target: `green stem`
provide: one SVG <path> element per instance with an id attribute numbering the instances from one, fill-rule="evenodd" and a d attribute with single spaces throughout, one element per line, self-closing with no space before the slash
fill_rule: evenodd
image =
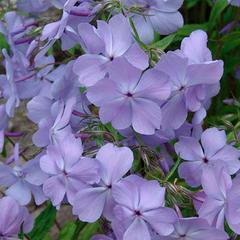
<path id="1" fill-rule="evenodd" d="M 174 165 L 170 171 L 167 175 L 165 179 L 166 182 L 170 181 L 168 180 L 171 179 L 171 178 L 177 169 L 181 161 L 180 157 L 178 157 L 178 158 Z"/>

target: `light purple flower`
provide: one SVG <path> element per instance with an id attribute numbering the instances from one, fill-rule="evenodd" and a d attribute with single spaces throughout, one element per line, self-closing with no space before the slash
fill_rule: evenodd
<path id="1" fill-rule="evenodd" d="M 202 177 L 202 185 L 204 192 L 206 196 L 205 200 L 198 211 L 199 216 L 206 219 L 211 225 L 219 229 L 224 229 L 224 220 L 226 219 L 228 224 L 232 230 L 238 233 L 240 232 L 240 228 L 239 226 L 240 220 L 238 212 L 240 208 L 239 198 L 240 194 L 239 187 L 239 178 L 237 178 L 232 181 L 231 176 L 226 173 L 223 167 L 220 164 L 215 170 L 210 168 L 206 169 Z"/>
<path id="2" fill-rule="evenodd" d="M 223 231 L 222 231 L 210 226 L 206 220 L 199 218 L 194 217 L 192 218 L 180 218 L 174 225 L 174 231 L 170 236 L 164 237 L 157 237 L 153 239 L 156 240 L 176 240 L 174 239 L 183 240 L 200 240 L 207 239 L 222 240 L 226 240 L 228 239 L 228 235 Z"/>
<path id="3" fill-rule="evenodd" d="M 10 57 L 5 49 L 2 50 L 4 51 L 2 51 L 5 58 L 5 61 L 6 75 L 1 75 L 0 79 L 1 87 L 1 92 L 2 98 L 4 98 L 7 100 L 5 106 L 6 113 L 8 116 L 9 117 L 13 117 L 15 112 L 15 108 L 19 106 L 20 102 L 19 95 L 18 96 L 16 85 L 14 79 L 14 67 Z"/>
<path id="4" fill-rule="evenodd" d="M 103 78 L 108 72 L 112 62 L 114 59 L 122 56 L 131 64 L 137 68 L 143 70 L 148 67 L 148 57 L 140 47 L 135 43 L 134 43 L 129 22 L 123 15 L 119 14 L 111 18 L 108 24 L 104 21 L 99 20 L 97 29 L 93 26 L 87 23 L 80 23 L 78 27 L 78 31 L 81 41 L 80 41 L 82 46 L 85 50 L 86 54 L 79 57 L 76 61 L 73 68 L 74 72 L 78 75 L 80 83 L 86 86 L 91 86 Z"/>
<path id="5" fill-rule="evenodd" d="M 240 234 L 240 217 L 238 213 L 239 213 L 240 209 L 240 205 L 239 201 L 240 195 L 240 187 L 239 189 L 240 183 L 240 176 L 239 174 L 233 179 L 232 184 L 232 186 L 230 192 L 228 192 L 228 198 L 227 209 L 226 218 L 231 229 L 238 234 Z"/>
<path id="6" fill-rule="evenodd" d="M 47 97 L 41 96 L 37 96 L 31 100 L 28 104 L 28 117 L 36 123 L 38 123 L 39 128 L 37 132 L 33 136 L 33 143 L 39 147 L 43 147 L 51 143 L 56 142 L 57 138 L 62 137 L 72 131 L 69 124 L 73 109 L 76 103 L 75 97 L 70 98 L 65 101 L 61 100 L 57 101 L 53 101 Z"/>
<path id="7" fill-rule="evenodd" d="M 123 236 L 123 239 L 128 240 L 133 240 L 131 239 L 140 240 L 150 240 L 151 238 L 149 229 L 153 228 L 159 235 L 167 236 L 173 232 L 174 228 L 173 224 L 176 222 L 177 218 L 175 213 L 172 209 L 164 207 L 165 199 L 165 188 L 160 187 L 159 183 L 156 181 L 149 181 L 135 175 L 131 175 L 121 181 L 113 187 L 113 197 L 116 202 L 116 205 L 114 209 L 115 217 L 117 222 L 123 222 L 127 225 L 126 230 Z"/>
<path id="8" fill-rule="evenodd" d="M 240 7 L 240 0 L 228 0 L 229 3 L 234 6 Z"/>
<path id="9" fill-rule="evenodd" d="M 120 0 L 129 7 L 135 6 L 133 7 L 139 7 L 142 14 L 131 14 L 139 35 L 142 41 L 146 43 L 150 43 L 154 37 L 154 31 L 158 32 L 161 35 L 167 35 L 175 31 L 179 28 L 183 26 L 183 20 L 182 16 L 178 10 L 183 4 L 183 0 L 125 0 Z"/>
<path id="10" fill-rule="evenodd" d="M 7 12 L 4 16 L 4 22 L 0 22 L 0 32 L 6 37 L 7 41 L 10 46 L 11 50 L 13 51 L 17 50 L 23 52 L 21 53 L 25 53 L 27 49 L 29 44 L 33 39 L 33 37 L 29 36 L 29 34 L 37 25 L 37 21 L 32 18 L 28 18 L 20 16 L 14 11 L 9 11 L 11 12 Z"/>
<path id="11" fill-rule="evenodd" d="M 206 96 L 205 89 L 209 86 L 213 85 L 219 81 L 222 75 L 223 71 L 223 65 L 221 61 L 216 61 L 211 63 L 197 64 L 188 65 L 188 60 L 177 55 L 174 53 L 170 52 L 165 55 L 163 55 L 158 64 L 156 69 L 160 70 L 169 75 L 173 85 L 173 90 L 171 98 L 162 106 L 163 114 L 163 128 L 165 129 L 170 128 L 177 129 L 183 124 L 187 117 L 188 110 L 195 112 L 201 109 L 202 104 L 205 100 Z M 174 71 L 172 70 L 174 65 Z"/>
<path id="12" fill-rule="evenodd" d="M 68 0 L 64 2 L 57 3 L 57 1 L 54 2 L 58 7 L 63 8 L 62 18 L 58 21 L 47 24 L 44 28 L 41 37 L 41 41 L 47 40 L 47 43 L 41 48 L 39 53 L 37 54 L 36 59 L 40 58 L 46 54 L 50 47 L 52 47 L 56 40 L 61 39 L 61 44 L 62 50 L 67 50 L 73 47 L 79 40 L 77 33 L 77 27 L 80 22 L 88 22 L 94 17 L 95 13 L 98 9 L 98 6 L 93 6 L 91 2 L 89 1 Z M 65 5 L 62 7 L 62 3 Z"/>
<path id="13" fill-rule="evenodd" d="M 171 98 L 163 104 L 162 108 L 163 112 L 163 129 L 178 129 L 183 124 L 187 117 L 188 111 L 195 112 L 199 111 L 205 116 L 204 110 L 206 102 L 216 95 L 219 90 L 219 82 L 223 74 L 223 62 L 220 60 L 211 61 L 211 54 L 207 46 L 207 35 L 202 31 L 196 31 L 190 35 L 190 37 L 183 40 L 180 51 L 169 52 L 161 57 L 160 60 L 155 68 L 168 74 L 173 85 Z"/>
<path id="14" fill-rule="evenodd" d="M 38 205 L 42 204 L 47 199 L 44 195 L 42 190 L 42 186 L 43 182 L 47 179 L 47 175 L 41 171 L 39 164 L 39 157 L 36 158 L 27 162 L 23 165 L 20 165 L 19 160 L 19 150 L 17 144 L 15 148 L 15 153 L 13 157 L 15 163 L 13 167 L 7 165 L 2 163 L 0 165 L 0 185 L 6 187 L 7 187 L 6 194 L 19 202 L 20 205 L 26 205 L 30 202 L 33 194 L 36 204 Z"/>
<path id="15" fill-rule="evenodd" d="M 210 167 L 214 169 L 218 164 L 224 164 L 225 167 L 228 174 L 234 174 L 239 170 L 240 166 L 240 162 L 239 160 L 240 154 L 239 150 L 230 145 L 226 143 L 227 139 L 224 131 L 221 131 L 216 128 L 209 128 L 202 133 L 200 143 L 195 137 L 180 137 L 179 141 L 175 145 L 175 152 L 183 159 L 187 161 L 180 164 L 178 171 L 180 177 L 185 179 L 188 184 L 192 186 L 199 186 L 201 183 L 201 178 L 202 174 L 206 169 Z"/>
<path id="16" fill-rule="evenodd" d="M 1 211 L 0 218 L 0 235 L 1 239 L 5 240 L 6 239 L 18 239 L 18 232 L 19 234 L 22 228 L 25 234 L 26 233 L 30 232 L 33 227 L 33 221 L 32 217 L 28 212 L 27 208 L 18 205 L 18 204 L 15 200 L 10 197 L 4 197 L 0 199 L 0 207 Z"/>
<path id="17" fill-rule="evenodd" d="M 59 207 L 65 196 L 66 196 L 69 203 L 72 204 L 75 196 L 77 192 L 83 188 L 87 187 L 86 184 L 91 184 L 95 183 L 99 181 L 99 168 L 97 162 L 90 158 L 84 157 L 82 155 L 83 151 L 82 144 L 80 139 L 76 139 L 73 135 L 69 135 L 59 141 L 54 145 L 48 145 L 47 151 L 45 155 L 41 157 L 40 162 L 40 166 L 42 170 L 51 176 L 43 183 L 43 190 L 46 196 L 50 198 L 54 206 Z"/>
<path id="18" fill-rule="evenodd" d="M 161 119 L 162 116 L 159 104 L 160 101 L 165 100 L 169 97 L 171 90 L 170 84 L 167 75 L 159 71 L 151 69 L 144 72 L 141 77 L 141 71 L 131 65 L 123 58 L 119 58 L 114 60 L 110 69 L 109 77 L 99 81 L 96 85 L 89 88 L 87 93 L 87 97 L 91 102 L 100 107 L 99 115 L 100 119 L 103 123 L 111 122 L 114 128 L 119 129 L 125 129 L 132 125 L 135 131 L 142 134 L 150 135 L 154 134 L 155 129 L 160 129 Z"/>
<path id="19" fill-rule="evenodd" d="M 111 219 L 113 214 L 113 210 L 114 202 L 112 198 L 112 189 L 117 182 L 129 171 L 132 165 L 133 161 L 133 153 L 129 148 L 125 147 L 117 147 L 109 143 L 100 148 L 97 154 L 96 159 L 100 166 L 100 181 L 98 185 L 88 187 L 79 191 L 76 197 L 73 207 L 73 213 L 78 216 L 81 221 L 94 222 L 99 219 L 102 214 L 109 219 Z"/>
<path id="20" fill-rule="evenodd" d="M 220 229 L 224 229 L 224 223 L 225 215 L 227 204 L 227 195 L 231 188 L 232 184 L 231 178 L 224 170 L 219 164 L 214 170 L 210 168 L 206 168 L 202 175 L 202 185 L 204 192 L 206 195 L 205 199 L 203 203 L 198 211 L 199 216 L 206 219 L 211 225 L 215 226 Z"/>
<path id="21" fill-rule="evenodd" d="M 51 5 L 51 1 L 47 0 L 18 0 L 17 4 L 17 8 L 22 11 L 30 13 L 35 13 L 35 14 L 43 12 L 47 10 Z"/>

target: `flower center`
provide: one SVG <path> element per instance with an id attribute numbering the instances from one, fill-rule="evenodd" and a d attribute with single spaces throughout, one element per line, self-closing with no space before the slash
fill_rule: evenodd
<path id="1" fill-rule="evenodd" d="M 67 170 L 63 170 L 63 175 L 67 177 L 68 175 L 69 174 L 65 171 Z"/>
<path id="2" fill-rule="evenodd" d="M 140 211 L 139 210 L 135 210 L 134 213 L 136 216 L 141 216 L 142 215 Z"/>
<path id="3" fill-rule="evenodd" d="M 129 92 L 128 91 L 125 95 L 128 97 L 133 97 L 133 94 Z"/>
<path id="4" fill-rule="evenodd" d="M 205 156 L 202 160 L 203 160 L 203 162 L 207 164 L 209 161 Z"/>

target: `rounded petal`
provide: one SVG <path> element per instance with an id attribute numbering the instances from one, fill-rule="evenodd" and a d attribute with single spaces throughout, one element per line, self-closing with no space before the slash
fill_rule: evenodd
<path id="1" fill-rule="evenodd" d="M 213 61 L 199 64 L 195 64 L 189 65 L 187 69 L 186 76 L 187 85 L 189 86 L 193 86 L 203 84 L 214 84 L 218 83 L 223 75 L 223 61 L 219 60 L 215 60 L 217 61 Z"/>
<path id="2" fill-rule="evenodd" d="M 201 142 L 206 156 L 209 157 L 211 157 L 216 154 L 219 150 L 225 146 L 227 140 L 226 138 L 226 134 L 224 130 L 221 130 L 221 131 L 214 127 L 215 128 L 209 128 L 205 130 L 202 134 L 201 138 Z M 214 142 L 213 140 L 214 138 Z"/>
<path id="3" fill-rule="evenodd" d="M 117 147 L 110 143 L 109 143 L 101 147 L 96 156 L 96 157 L 100 164 L 101 177 L 104 182 L 106 185 L 110 185 L 121 179 L 130 169 L 132 167 L 133 159 L 133 154 L 131 150 L 127 147 Z"/>
<path id="4" fill-rule="evenodd" d="M 6 194 L 9 196 L 10 196 L 19 202 L 20 205 L 27 205 L 31 200 L 31 191 L 27 184 L 20 180 L 19 180 L 9 188 L 6 190 Z"/>
<path id="5" fill-rule="evenodd" d="M 144 218 L 153 228 L 158 234 L 165 236 L 170 235 L 174 230 L 174 225 L 173 225 L 176 221 L 177 220 L 177 216 L 173 210 L 169 208 L 165 208 L 163 207 L 161 208 L 160 208 L 144 212 Z"/>
<path id="6" fill-rule="evenodd" d="M 134 96 L 137 97 L 141 97 L 154 100 L 165 100 L 170 96 L 171 92 L 171 86 L 168 75 L 162 72 L 152 69 L 150 70 L 145 71 L 140 81 L 135 90 L 135 92 Z"/>
<path id="7" fill-rule="evenodd" d="M 124 234 L 123 239 L 126 240 L 133 240 L 131 239 L 138 240 L 143 240 L 141 239 L 147 240 L 151 240 L 151 237 L 148 228 L 147 224 L 143 220 L 139 218 L 135 218 L 135 219 L 131 225 L 129 227 Z"/>
<path id="8" fill-rule="evenodd" d="M 154 32 L 153 27 L 151 23 L 148 18 L 145 18 L 141 16 L 137 15 L 136 14 L 133 18 L 133 21 L 136 28 L 139 36 L 142 41 L 146 44 L 150 44 L 153 41 L 154 37 Z"/>
<path id="9" fill-rule="evenodd" d="M 101 187 L 96 187 L 98 188 L 87 188 L 79 191 L 79 192 L 76 196 L 73 207 L 73 214 L 78 215 L 78 216 L 81 221 L 90 222 L 94 222 L 100 218 L 102 214 L 105 205 L 107 193 L 105 188 Z"/>
<path id="10" fill-rule="evenodd" d="M 61 175 L 57 176 L 54 176 L 47 179 L 43 185 L 43 191 L 45 195 L 51 199 L 53 206 L 59 206 L 63 200 L 66 193 L 66 188 L 64 180 Z"/>
<path id="11" fill-rule="evenodd" d="M 153 14 L 153 15 L 149 17 L 155 31 L 162 35 L 167 35 L 174 32 L 183 26 L 183 19 L 182 15 L 178 12 L 168 12 L 170 13 L 164 12 L 155 12 L 149 14 Z"/>
<path id="12" fill-rule="evenodd" d="M 47 153 L 40 158 L 40 166 L 41 168 L 45 173 L 54 175 L 57 174 L 63 169 L 64 165 L 63 159 L 58 150 L 55 146 L 50 145 L 47 149 Z"/>
<path id="13" fill-rule="evenodd" d="M 123 97 L 114 100 L 108 103 L 103 105 L 100 109 L 99 114 L 101 121 L 105 124 L 109 122 L 111 122 L 113 127 L 117 129 L 125 129 L 129 127 L 131 125 L 132 121 L 132 113 L 131 102 L 126 98 L 124 99 Z"/>
<path id="14" fill-rule="evenodd" d="M 152 135 L 154 134 L 156 129 L 160 129 L 160 127 L 162 116 L 161 110 L 159 106 L 156 103 L 149 100 L 140 98 L 136 98 L 132 103 L 132 109 L 133 113 L 132 120 L 132 125 L 135 131 L 141 134 L 148 135 Z"/>
<path id="15" fill-rule="evenodd" d="M 209 61 L 213 60 L 212 59 L 211 51 L 208 49 L 207 44 L 208 38 L 207 33 L 201 30 L 197 30 L 193 32 L 192 32 L 189 37 L 184 38 L 181 44 L 181 50 L 184 54 L 184 55 L 190 59 L 192 63 L 199 63 Z"/>
<path id="16" fill-rule="evenodd" d="M 78 79 L 81 84 L 88 87 L 93 85 L 100 80 L 103 79 L 107 71 L 106 70 L 106 64 L 108 61 L 108 59 L 102 56 L 96 55 L 87 54 L 80 56 L 76 61 L 73 66 L 73 70 L 76 75 L 78 75 Z"/>
<path id="17" fill-rule="evenodd" d="M 140 47 L 137 43 L 135 43 L 130 47 L 124 55 L 124 56 L 130 64 L 134 65 L 133 66 L 142 70 L 145 70 L 149 65 L 149 61 L 148 56 Z"/>
<path id="18" fill-rule="evenodd" d="M 178 169 L 178 173 L 181 179 L 182 177 L 189 185 L 193 187 L 197 187 L 201 185 L 202 169 L 201 162 L 199 161 L 195 161 L 193 162 L 185 162 L 181 163 Z"/>
<path id="19" fill-rule="evenodd" d="M 202 149 L 200 144 L 198 140 L 192 137 L 180 137 L 179 141 L 175 144 L 175 151 L 182 159 L 190 161 L 201 161 L 204 157 Z"/>
<path id="20" fill-rule="evenodd" d="M 168 100 L 166 102 L 162 107 L 162 124 L 161 122 L 162 127 L 164 130 L 173 129 L 179 129 L 183 124 L 187 118 L 187 116 L 188 112 L 186 107 L 184 95 L 181 93 L 180 93 L 173 96 Z"/>
<path id="21" fill-rule="evenodd" d="M 89 158 L 81 158 L 77 163 L 72 166 L 68 173 L 69 177 L 76 179 L 85 183 L 92 184 L 99 182 L 100 178 L 99 173 L 99 165 L 97 161 L 93 159 Z"/>

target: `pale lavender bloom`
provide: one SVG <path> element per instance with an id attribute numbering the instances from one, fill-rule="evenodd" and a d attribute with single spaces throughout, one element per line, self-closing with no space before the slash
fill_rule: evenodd
<path id="1" fill-rule="evenodd" d="M 43 195 L 42 186 L 43 182 L 47 179 L 47 175 L 41 171 L 39 164 L 39 157 L 36 158 L 27 162 L 23 165 L 20 165 L 19 160 L 19 154 L 18 143 L 15 147 L 15 152 L 13 158 L 15 162 L 13 168 L 8 165 L 1 163 L 0 166 L 0 185 L 6 187 L 7 187 L 6 194 L 11 197 L 18 201 L 20 205 L 26 205 L 30 202 L 33 194 L 36 204 L 38 205 L 42 204 L 47 198 Z"/>
<path id="2" fill-rule="evenodd" d="M 153 239 L 156 240 L 176 240 L 174 239 L 183 240 L 200 240 L 207 239 L 222 240 L 226 240 L 228 239 L 228 235 L 223 231 L 222 231 L 210 226 L 206 220 L 200 218 L 194 217 L 190 218 L 180 218 L 174 225 L 174 231 L 170 236 L 164 237 L 157 237 Z"/>
<path id="3" fill-rule="evenodd" d="M 28 116 L 31 120 L 37 123 L 39 128 L 37 132 L 34 133 L 33 138 L 33 143 L 38 146 L 41 147 L 47 146 L 48 144 L 56 142 L 58 137 L 63 137 L 72 131 L 69 124 L 73 109 L 76 103 L 76 99 L 74 97 L 66 100 L 67 101 L 60 100 L 55 102 L 43 96 L 39 96 L 32 99 L 28 104 L 28 112 L 29 110 Z"/>
<path id="4" fill-rule="evenodd" d="M 170 52 L 162 56 L 156 67 L 158 69 L 169 75 L 171 81 L 173 85 L 171 98 L 162 105 L 163 115 L 163 120 L 162 124 L 164 129 L 172 128 L 177 129 L 183 124 L 187 117 L 188 111 L 195 112 L 200 111 L 201 114 L 205 115 L 205 105 L 212 97 L 216 95 L 219 90 L 219 82 L 223 74 L 223 62 L 219 60 L 212 61 L 210 52 L 207 46 L 207 35 L 202 31 L 196 31 L 191 34 L 189 38 L 184 39 L 181 46 L 181 50 Z"/>
<path id="5" fill-rule="evenodd" d="M 187 183 L 192 186 L 199 186 L 201 183 L 201 178 L 202 174 L 206 169 L 210 167 L 215 169 L 217 165 L 222 164 L 224 165 L 228 174 L 233 174 L 237 172 L 240 168 L 240 163 L 239 159 L 240 155 L 240 151 L 232 146 L 227 144 L 227 139 L 226 134 L 223 130 L 221 131 L 216 128 L 209 128 L 202 133 L 200 143 L 196 138 L 192 137 L 180 137 L 179 141 L 175 145 L 175 151 L 180 157 L 186 161 L 181 164 L 178 169 L 179 175 L 182 179 L 183 177 Z"/>
<path id="6" fill-rule="evenodd" d="M 75 196 L 78 191 L 87 187 L 86 183 L 87 184 L 93 184 L 99 181 L 99 167 L 96 161 L 90 158 L 84 157 L 82 156 L 83 150 L 81 139 L 77 139 L 71 134 L 60 140 L 54 145 L 48 145 L 47 151 L 45 155 L 41 157 L 40 162 L 40 166 L 42 170 L 51 176 L 43 183 L 43 190 L 46 196 L 50 198 L 54 206 L 59 207 L 66 196 L 69 203 L 73 204 Z"/>
<path id="7" fill-rule="evenodd" d="M 23 53 L 17 50 L 13 51 L 13 55 L 10 57 L 4 48 L 3 52 L 5 59 L 6 76 L 2 75 L 0 81 L 5 85 L 8 83 L 9 86 L 4 86 L 6 92 L 5 95 L 13 95 L 11 99 L 14 97 L 15 98 L 14 102 L 12 99 L 11 102 L 12 104 L 19 105 L 19 99 L 25 99 L 30 98 L 36 95 L 40 90 L 41 85 L 41 81 L 48 73 L 52 69 L 54 61 L 54 58 L 51 56 L 41 58 L 32 65 L 29 60 L 25 57 Z M 42 69 L 36 72 L 36 68 Z M 11 90 L 11 94 L 9 93 Z M 4 96 L 4 91 L 3 94 Z"/>
<path id="8" fill-rule="evenodd" d="M 134 42 L 132 37 L 130 25 L 127 19 L 123 15 L 119 14 L 110 19 L 109 24 L 101 20 L 98 21 L 98 29 L 87 23 L 83 23 L 79 24 L 78 28 L 78 32 L 81 40 L 80 41 L 82 46 L 85 50 L 86 54 L 79 57 L 76 61 L 73 68 L 74 72 L 78 75 L 80 83 L 86 86 L 91 86 L 103 78 L 108 72 L 112 62 L 114 59 L 122 56 L 131 64 L 137 68 L 143 70 L 148 67 L 148 57 L 140 47 Z"/>
<path id="9" fill-rule="evenodd" d="M 233 180 L 231 189 L 229 193 L 228 194 L 228 198 L 227 213 L 226 217 L 228 222 L 228 224 L 232 230 L 238 234 L 240 234 L 240 217 L 238 213 L 240 212 L 240 205 L 239 201 L 240 197 L 240 187 L 239 189 L 240 183 L 240 175 L 237 175 Z"/>
<path id="10" fill-rule="evenodd" d="M 105 78 L 97 83 L 96 85 L 89 88 L 87 94 L 89 101 L 100 107 L 99 115 L 102 122 L 104 123 L 111 122 L 116 129 L 125 129 L 132 125 L 135 131 L 142 134 L 150 135 L 154 134 L 155 129 L 160 129 L 161 120 L 162 116 L 159 102 L 168 98 L 171 91 L 169 80 L 167 75 L 159 71 L 152 69 L 145 71 L 141 77 L 142 72 L 138 69 L 129 64 L 127 60 L 123 58 L 118 58 L 112 63 L 109 74 L 109 78 Z"/>
<path id="11" fill-rule="evenodd" d="M 40 90 L 42 84 L 40 80 L 51 70 L 52 66 L 49 66 L 37 72 L 32 69 L 35 67 L 41 67 L 47 64 L 54 62 L 53 57 L 45 57 L 40 60 L 36 62 L 35 66 L 30 66 L 29 60 L 19 51 L 15 49 L 14 54 L 11 58 L 5 49 L 3 49 L 3 54 L 5 58 L 4 63 L 6 71 L 6 75 L 0 75 L 0 99 L 4 99 L 5 103 L 4 105 L 0 105 L 0 115 L 1 119 L 0 124 L 0 129 L 3 129 L 7 127 L 8 119 L 14 117 L 15 109 L 20 105 L 20 99 L 25 99 L 30 98 L 37 94 Z"/>
<path id="12" fill-rule="evenodd" d="M 142 41 L 146 43 L 150 43 L 154 38 L 154 31 L 155 31 L 162 35 L 167 35 L 175 31 L 179 28 L 183 26 L 183 18 L 178 9 L 183 5 L 183 0 L 125 0 L 121 0 L 126 6 L 131 7 L 133 6 L 141 8 L 141 14 L 131 14 L 139 35 Z"/>
<path id="13" fill-rule="evenodd" d="M 164 207 L 165 201 L 165 188 L 162 188 L 157 181 L 149 181 L 135 175 L 132 175 L 124 179 L 114 186 L 112 191 L 113 197 L 116 202 L 116 206 L 114 207 L 114 211 L 116 219 L 115 222 L 122 222 L 126 225 L 126 230 L 123 235 L 123 239 L 128 240 L 133 240 L 131 239 L 140 240 L 151 240 L 151 228 L 153 229 L 160 235 L 166 236 L 170 234 L 174 231 L 174 223 L 176 222 L 177 218 L 175 213 L 172 209 Z"/>
<path id="14" fill-rule="evenodd" d="M 180 50 L 175 51 L 180 55 L 187 57 L 190 64 L 194 64 L 207 62 L 211 62 L 212 60 L 212 55 L 210 50 L 207 45 L 208 41 L 208 38 L 207 33 L 202 30 L 196 30 L 191 33 L 189 37 L 186 37 L 182 40 Z"/>
<path id="15" fill-rule="evenodd" d="M 30 232 L 33 227 L 33 220 L 27 209 L 27 208 L 20 206 L 19 205 L 15 200 L 10 197 L 4 197 L 0 199 L 0 207 L 1 211 L 0 218 L 0 238 L 4 240 L 11 239 L 18 239 L 18 233 L 20 233 L 21 229 L 22 229 L 24 233 L 26 233 Z"/>
<path id="16" fill-rule="evenodd" d="M 229 3 L 234 6 L 240 7 L 240 0 L 228 0 Z"/>
<path id="17" fill-rule="evenodd" d="M 214 169 L 206 168 L 202 175 L 202 185 L 204 192 L 206 195 L 205 199 L 203 203 L 198 211 L 199 216 L 206 219 L 212 226 L 216 226 L 216 228 L 220 229 L 224 229 L 224 221 L 227 209 L 227 199 L 228 193 L 232 187 L 232 183 L 231 176 L 226 173 L 221 165 L 219 165 Z"/>
<path id="18" fill-rule="evenodd" d="M 163 56 L 157 65 L 157 68 L 163 71 L 170 76 L 170 78 L 173 84 L 173 91 L 171 99 L 164 104 L 163 109 L 164 116 L 163 121 L 163 127 L 177 129 L 183 124 L 186 119 L 188 111 L 197 112 L 198 122 L 206 116 L 206 108 L 208 107 L 210 99 L 218 93 L 219 89 L 219 81 L 223 72 L 223 65 L 222 61 L 212 61 L 211 53 L 207 46 L 207 34 L 201 30 L 196 30 L 188 37 L 182 40 L 181 49 L 174 52 L 169 52 Z M 179 66 L 172 72 L 172 65 Z M 174 115 L 175 121 L 170 121 L 173 117 Z"/>
<path id="19" fill-rule="evenodd" d="M 78 41 L 79 43 L 79 38 L 77 34 L 77 27 L 80 22 L 88 22 L 94 17 L 96 10 L 97 12 L 97 7 L 92 6 L 91 2 L 84 1 L 80 1 L 80 5 L 78 0 L 68 0 L 64 3 L 62 16 L 60 20 L 55 22 L 50 23 L 45 26 L 42 33 L 41 40 L 43 41 L 47 40 L 47 43 L 41 48 L 39 53 L 37 54 L 36 59 L 40 58 L 46 54 L 48 50 L 56 41 L 61 38 L 62 50 L 66 50 L 72 48 Z M 60 4 L 59 8 L 61 6 L 61 2 Z"/>
<path id="20" fill-rule="evenodd" d="M 82 126 L 81 123 L 82 118 L 78 116 L 74 116 L 72 113 L 75 111 L 82 113 L 89 113 L 87 105 L 91 104 L 86 99 L 85 95 L 80 93 L 79 88 L 80 86 L 77 80 L 76 76 L 72 71 L 72 66 L 73 62 L 70 62 L 66 65 L 61 65 L 53 71 L 45 76 L 45 80 L 41 86 L 42 88 L 39 94 L 30 101 L 27 105 L 28 112 L 28 116 L 31 120 L 37 124 L 39 128 L 37 132 L 33 136 L 33 142 L 38 146 L 42 147 L 54 142 L 55 137 L 63 130 L 67 128 L 71 130 L 70 125 L 73 129 Z"/>
<path id="21" fill-rule="evenodd" d="M 117 147 L 110 143 L 109 143 L 101 147 L 96 156 L 96 162 L 98 162 L 100 166 L 100 181 L 98 185 L 90 186 L 84 189 L 80 190 L 76 196 L 75 201 L 73 207 L 73 213 L 78 216 L 81 221 L 94 222 L 101 217 L 102 214 L 109 219 L 112 219 L 114 202 L 112 198 L 112 189 L 119 181 L 130 169 L 132 165 L 133 161 L 133 153 L 129 148 L 125 147 Z"/>
<path id="22" fill-rule="evenodd" d="M 240 220 L 238 212 L 240 208 L 240 201 L 239 203 L 240 196 L 240 192 L 239 188 L 240 180 L 239 176 L 238 176 L 232 180 L 230 175 L 227 174 L 222 166 L 220 166 L 214 170 L 214 169 L 209 168 L 203 173 L 202 180 L 202 184 L 204 192 L 206 195 L 205 200 L 198 211 L 199 216 L 206 219 L 211 225 L 215 226 L 219 229 L 224 229 L 224 219 L 226 219 L 229 226 L 233 231 L 239 234 L 240 230 L 239 224 Z"/>
<path id="23" fill-rule="evenodd" d="M 29 44 L 33 39 L 33 37 L 29 36 L 26 35 L 31 31 L 37 26 L 37 22 L 32 18 L 28 18 L 20 16 L 14 11 L 9 11 L 11 12 L 7 12 L 4 16 L 4 22 L 0 22 L 0 31 L 6 38 L 8 43 L 13 51 L 16 49 L 24 53 L 25 53 L 27 49 Z"/>
<path id="24" fill-rule="evenodd" d="M 232 181 L 231 176 L 226 173 L 223 167 L 220 165 L 215 169 L 209 168 L 203 173 L 202 180 L 202 185 L 204 192 L 206 196 L 205 200 L 198 211 L 199 216 L 206 219 L 212 226 L 216 226 L 216 228 L 224 230 L 224 219 L 226 219 L 228 224 L 234 231 L 238 233 L 240 232 L 240 228 L 239 226 L 240 220 L 238 212 L 240 208 L 239 198 L 240 194 L 239 187 L 239 178 L 237 178 Z"/>
<path id="25" fill-rule="evenodd" d="M 35 14 L 43 12 L 47 10 L 51 5 L 51 0 L 18 0 L 17 3 L 17 8 L 22 11 L 30 13 L 35 13 Z"/>
<path id="26" fill-rule="evenodd" d="M 15 108 L 19 106 L 20 102 L 20 100 L 17 92 L 16 85 L 14 79 L 14 67 L 10 57 L 5 49 L 2 50 L 4 51 L 2 51 L 5 58 L 5 61 L 6 75 L 1 75 L 0 79 L 1 87 L 1 93 L 2 97 L 6 99 L 5 109 L 8 116 L 9 117 L 13 117 L 15 112 Z"/>

